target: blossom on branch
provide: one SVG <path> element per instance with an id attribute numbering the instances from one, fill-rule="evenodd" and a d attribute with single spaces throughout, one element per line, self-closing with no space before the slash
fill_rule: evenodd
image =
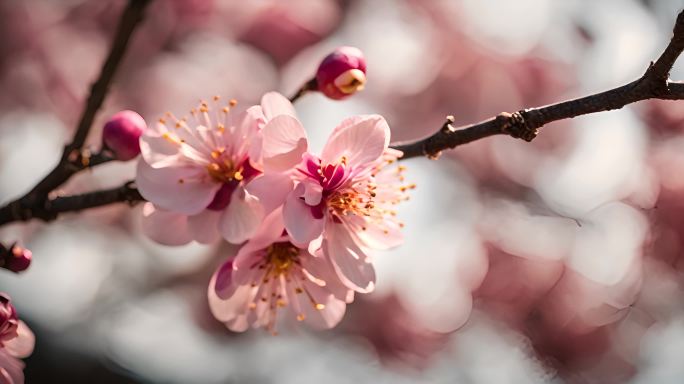
<path id="1" fill-rule="evenodd" d="M 203 101 L 198 108 L 191 111 L 193 122 L 167 114 L 167 118 L 161 119 L 154 129 L 148 129 L 140 140 L 142 157 L 138 164 L 136 182 L 142 196 L 150 202 L 144 208 L 144 230 L 151 239 L 167 245 L 179 245 L 195 240 L 202 243 L 211 243 L 222 237 L 232 243 L 242 243 L 252 236 L 265 216 L 279 205 L 293 186 L 288 175 L 277 173 L 264 174 L 261 158 L 262 128 L 268 121 L 279 115 L 294 116 L 294 110 L 288 100 L 276 93 L 268 93 L 262 98 L 261 105 L 253 106 L 240 113 L 233 111 L 234 101 L 222 107 L 218 105 L 218 97 L 214 98 L 214 107 Z"/>
<path id="2" fill-rule="evenodd" d="M 408 199 L 407 190 L 415 186 L 404 184 L 403 167 L 390 167 L 402 153 L 389 148 L 390 132 L 385 119 L 378 115 L 352 117 L 345 120 L 333 131 L 324 148 L 320 157 L 301 151 L 306 141 L 306 133 L 298 120 L 289 116 L 277 117 L 264 127 L 264 162 L 266 166 L 275 161 L 281 166 L 288 165 L 297 169 L 293 176 L 298 184 L 286 199 L 283 209 L 285 227 L 294 240 L 300 243 L 322 240 L 322 251 L 346 286 L 358 292 L 365 293 L 374 290 L 375 272 L 368 254 L 369 249 L 386 249 L 399 245 L 403 240 L 400 228 L 404 225 L 396 217 L 395 204 Z"/>

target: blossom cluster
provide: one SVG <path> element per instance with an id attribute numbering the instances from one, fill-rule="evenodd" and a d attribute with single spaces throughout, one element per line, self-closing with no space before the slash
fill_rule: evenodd
<path id="1" fill-rule="evenodd" d="M 144 132 L 140 139 L 141 158 L 137 166 L 136 184 L 145 200 L 143 229 L 150 238 L 164 245 L 181 245 L 189 242 L 212 243 L 221 239 L 242 246 L 235 257 L 225 262 L 212 277 L 208 292 L 210 306 L 214 316 L 233 331 L 243 331 L 250 327 L 263 327 L 274 332 L 279 309 L 286 308 L 292 317 L 318 328 L 331 328 L 340 321 L 355 292 L 368 293 L 374 289 L 375 277 L 370 250 L 396 247 L 402 240 L 401 223 L 396 217 L 395 205 L 408 198 L 407 191 L 412 185 L 404 183 L 403 167 L 394 165 L 401 152 L 389 148 L 390 130 L 384 118 L 378 115 L 355 116 L 342 121 L 334 130 L 319 155 L 310 152 L 306 133 L 289 100 L 276 92 L 264 94 L 260 103 L 239 112 L 235 100 L 222 105 L 219 96 L 192 109 L 190 118 L 178 118 L 170 113 Z"/>

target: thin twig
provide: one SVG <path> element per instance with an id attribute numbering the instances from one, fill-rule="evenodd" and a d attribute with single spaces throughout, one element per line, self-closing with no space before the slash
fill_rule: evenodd
<path id="1" fill-rule="evenodd" d="M 294 103 L 296 101 L 305 94 L 311 91 L 317 90 L 318 88 L 318 84 L 316 78 L 314 77 L 302 85 L 294 95 L 289 98 L 290 102 Z"/>
<path id="2" fill-rule="evenodd" d="M 25 195 L 0 208 L 0 225 L 13 221 L 26 220 L 43 215 L 39 212 L 44 209 L 49 201 L 48 194 L 71 178 L 76 173 L 90 167 L 112 160 L 112 158 L 103 154 L 92 156 L 83 147 L 96 114 L 103 102 L 126 50 L 132 33 L 143 18 L 144 11 L 151 0 L 129 0 L 128 4 L 121 16 L 110 51 L 104 63 L 99 76 L 93 85 L 72 140 L 64 149 L 60 160 L 53 170 L 40 181 Z"/>
<path id="3" fill-rule="evenodd" d="M 393 148 L 400 150 L 404 153 L 403 159 L 421 156 L 436 157 L 444 150 L 494 135 L 505 134 L 528 141 L 532 140 L 537 136 L 539 128 L 551 122 L 597 112 L 619 109 L 626 105 L 639 101 L 650 99 L 684 100 L 684 84 L 668 80 L 670 70 L 684 48 L 684 10 L 678 16 L 670 42 L 658 59 L 650 65 L 642 77 L 630 83 L 601 93 L 546 106 L 522 110 L 512 113 L 502 113 L 480 123 L 454 128 L 449 118 L 439 131 L 429 137 L 411 142 L 392 144 Z"/>

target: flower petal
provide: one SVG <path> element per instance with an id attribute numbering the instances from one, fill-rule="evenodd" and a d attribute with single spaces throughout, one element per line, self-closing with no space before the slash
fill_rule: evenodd
<path id="1" fill-rule="evenodd" d="M 304 186 L 304 192 L 303 196 L 305 201 L 307 205 L 314 206 L 318 205 L 322 199 L 323 188 L 321 184 L 316 180 L 310 178 L 306 178 L 301 182 Z"/>
<path id="2" fill-rule="evenodd" d="M 337 298 L 344 301 L 351 302 L 350 297 L 353 299 L 353 295 L 350 295 L 350 290 L 341 282 L 329 260 L 321 255 L 317 256 L 309 255 L 307 257 L 302 259 L 302 268 L 313 278 L 325 282 L 325 289 Z"/>
<path id="3" fill-rule="evenodd" d="M 383 117 L 378 115 L 368 115 L 361 118 L 354 117 L 344 121 L 340 124 L 342 128 L 338 127 L 330 137 L 323 150 L 321 158 L 324 164 L 337 163 L 344 155 L 347 159 L 349 164 L 353 166 L 362 166 L 372 162 L 378 159 L 389 145 L 390 133 L 389 127 Z"/>
<path id="4" fill-rule="evenodd" d="M 221 216 L 221 211 L 205 210 L 196 215 L 189 216 L 187 219 L 187 223 L 188 231 L 194 241 L 204 244 L 210 244 L 214 243 L 220 239 L 220 235 L 218 231 L 218 223 Z"/>
<path id="5" fill-rule="evenodd" d="M 326 227 L 326 233 L 323 243 L 323 252 L 329 259 L 340 279 L 347 287 L 361 293 L 368 293 L 374 290 L 376 276 L 374 268 L 364 251 L 359 247 L 349 235 L 348 230 L 344 224 L 331 222 Z"/>
<path id="6" fill-rule="evenodd" d="M 303 284 L 305 291 L 312 296 L 298 294 L 292 291 L 287 295 L 298 301 L 297 305 L 293 305 L 292 308 L 301 310 L 301 314 L 305 322 L 313 328 L 321 330 L 331 328 L 338 324 L 344 316 L 346 309 L 346 304 L 344 301 L 337 299 L 323 287 L 317 285 L 310 281 L 305 281 Z"/>
<path id="7" fill-rule="evenodd" d="M 367 218 L 355 216 L 347 220 L 349 227 L 352 231 L 353 237 L 362 245 L 369 248 L 379 250 L 387 250 L 398 246 L 402 244 L 404 239 L 402 231 L 399 223 L 390 219 L 378 220 L 367 220 Z"/>
<path id="8" fill-rule="evenodd" d="M 5 348 L 0 348 L 0 384 L 24 384 L 24 376 L 23 371 L 24 367 L 24 363 L 20 360 L 12 356 L 3 349 Z"/>
<path id="9" fill-rule="evenodd" d="M 33 333 L 27 325 L 23 321 L 19 320 L 17 331 L 17 336 L 9 340 L 4 342 L 4 349 L 12 356 L 19 358 L 24 358 L 29 356 L 33 351 L 35 344 L 35 337 Z"/>
<path id="10" fill-rule="evenodd" d="M 278 92 L 268 92 L 262 96 L 261 102 L 261 106 L 266 119 L 270 120 L 280 115 L 286 115 L 296 117 L 295 108 L 289 100 Z"/>
<path id="11" fill-rule="evenodd" d="M 236 244 L 244 242 L 252 236 L 256 231 L 264 216 L 264 211 L 262 206 L 259 202 L 258 198 L 246 192 L 244 188 L 239 187 L 234 192 L 230 203 L 224 212 L 219 223 L 219 229 L 224 238 L 229 242 Z"/>
<path id="12" fill-rule="evenodd" d="M 141 151 L 141 155 L 145 162 L 153 168 L 159 168 L 173 165 L 178 163 L 178 155 L 180 152 L 180 144 L 167 139 L 161 136 L 146 135 L 141 136 L 139 142 Z"/>
<path id="13" fill-rule="evenodd" d="M 267 214 L 283 204 L 288 195 L 294 189 L 294 183 L 288 174 L 278 173 L 274 174 L 264 174 L 256 178 L 244 187 L 249 193 L 257 197 L 262 205 L 266 214 Z"/>
<path id="14" fill-rule="evenodd" d="M 190 166 L 169 167 L 157 169 L 152 168 L 141 159 L 137 165 L 136 184 L 142 196 L 159 207 L 172 211 L 190 215 L 199 213 L 210 204 L 219 188 L 220 184 L 205 180 L 206 178 L 205 170 Z"/>
<path id="15" fill-rule="evenodd" d="M 207 293 L 210 310 L 216 319 L 225 323 L 232 331 L 241 332 L 247 329 L 249 325 L 242 321 L 236 321 L 243 317 L 248 310 L 247 306 L 254 296 L 257 289 L 249 286 L 240 286 L 236 288 L 228 298 L 224 299 L 217 294 L 216 285 L 217 272 L 212 276 Z"/>
<path id="16" fill-rule="evenodd" d="M 145 235 L 154 241 L 164 245 L 175 246 L 183 245 L 188 243 L 193 240 L 188 228 L 187 216 L 182 214 L 172 212 L 157 208 L 151 203 L 147 202 L 143 207 L 143 213 L 142 230 Z"/>
<path id="17" fill-rule="evenodd" d="M 282 207 L 279 207 L 265 217 L 256 233 L 252 236 L 247 244 L 243 248 L 247 248 L 254 250 L 264 249 L 273 243 L 286 240 L 283 234 L 285 230 L 282 212 Z M 243 249 L 240 250 L 241 253 Z"/>
<path id="18" fill-rule="evenodd" d="M 303 154 L 306 152 L 308 145 L 306 133 L 300 122 L 294 117 L 287 115 L 280 115 L 269 121 L 263 128 L 262 156 L 265 169 L 280 172 L 290 169 L 300 163 Z"/>
<path id="19" fill-rule="evenodd" d="M 325 218 L 317 219 L 313 217 L 311 210 L 311 206 L 307 205 L 300 197 L 304 188 L 302 184 L 299 184 L 286 200 L 283 207 L 283 219 L 288 233 L 297 243 L 308 243 L 318 237 L 322 233 L 325 221 Z"/>

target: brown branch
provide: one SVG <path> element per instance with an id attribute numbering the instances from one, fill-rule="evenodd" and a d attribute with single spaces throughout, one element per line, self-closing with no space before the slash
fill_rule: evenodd
<path id="1" fill-rule="evenodd" d="M 39 219 L 45 221 L 51 221 L 56 219 L 60 213 L 76 212 L 87 209 L 105 206 L 110 204 L 126 202 L 131 205 L 144 200 L 136 188 L 132 186 L 133 182 L 129 181 L 123 185 L 118 187 L 81 194 L 66 196 L 61 196 L 49 199 L 38 209 L 31 210 L 31 219 Z M 0 218 L 0 225 L 5 224 L 4 218 Z"/>
<path id="2" fill-rule="evenodd" d="M 129 0 L 128 4 L 121 16 L 110 51 L 104 63 L 99 76 L 93 85 L 71 142 L 65 146 L 59 162 L 52 171 L 39 182 L 25 195 L 0 208 L 0 225 L 14 221 L 30 219 L 46 209 L 46 205 L 49 203 L 48 194 L 71 178 L 76 173 L 90 167 L 112 160 L 105 152 L 90 156 L 89 151 L 82 149 L 96 114 L 103 102 L 113 78 L 127 48 L 132 33 L 143 18 L 144 11 L 151 0 Z"/>
<path id="3" fill-rule="evenodd" d="M 123 185 L 115 188 L 91 192 L 77 195 L 63 196 L 49 200 L 45 210 L 41 212 L 46 216 L 38 218 L 45 220 L 51 220 L 56 218 L 58 214 L 69 212 L 77 212 L 82 210 L 104 206 L 116 203 L 126 202 L 131 205 L 144 200 L 136 188 L 132 186 L 133 182 L 129 181 Z"/>
<path id="4" fill-rule="evenodd" d="M 444 150 L 494 135 L 505 134 L 528 141 L 533 140 L 538 133 L 538 129 L 551 122 L 597 112 L 619 109 L 628 104 L 649 99 L 684 100 L 684 84 L 668 80 L 671 68 L 684 49 L 684 10 L 678 15 L 673 32 L 673 36 L 668 45 L 658 59 L 650 65 L 642 77 L 628 84 L 593 95 L 541 107 L 521 110 L 514 113 L 504 113 L 479 123 L 456 128 L 452 125 L 453 119 L 449 117 L 440 130 L 431 136 L 417 141 L 393 144 L 392 147 L 405 153 L 402 159 L 421 156 L 436 157 Z"/>

